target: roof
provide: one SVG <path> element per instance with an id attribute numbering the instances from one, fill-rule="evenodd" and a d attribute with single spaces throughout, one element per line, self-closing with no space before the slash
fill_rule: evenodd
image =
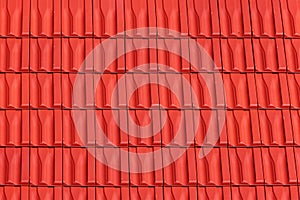
<path id="1" fill-rule="evenodd" d="M 187 199 L 299 199 L 300 147 L 300 32 L 299 19 L 300 1 L 296 0 L 217 0 L 109 0 L 53 0 L 10 0 L 0 2 L 0 168 L 0 196 L 4 199 Z M 118 151 L 125 151 L 137 153 L 153 152 L 161 149 L 171 142 L 174 148 L 182 148 L 181 141 L 187 142 L 184 134 L 179 140 L 173 140 L 183 115 L 186 135 L 190 130 L 197 135 L 178 159 L 173 159 L 170 164 L 151 171 L 134 173 L 135 165 L 139 167 L 155 165 L 154 160 L 136 160 L 133 164 L 125 157 L 112 155 L 104 149 L 118 147 Z M 155 73 L 158 82 L 173 87 L 174 91 L 156 84 L 145 85 L 133 92 L 128 102 L 124 102 L 121 95 L 134 88 L 134 84 L 120 87 L 115 100 L 111 96 L 118 81 L 129 69 L 148 63 L 160 63 L 175 68 L 181 79 L 168 79 L 168 73 Z M 120 52 L 144 42 L 161 41 L 169 51 L 179 52 L 187 48 L 188 54 L 200 67 L 198 72 L 189 62 L 173 53 L 156 49 L 131 52 L 117 59 L 103 71 L 104 66 L 93 64 L 100 61 L 93 57 L 93 63 L 85 62 L 97 46 L 109 40 L 109 51 Z M 149 125 L 149 115 L 156 116 L 156 111 L 162 112 L 161 108 L 150 107 L 159 104 L 164 106 L 166 125 L 153 137 L 138 138 L 127 134 L 120 127 L 130 117 L 140 127 Z M 219 117 L 223 107 L 226 112 L 225 126 L 215 123 L 212 130 L 221 135 L 216 142 L 205 138 L 210 122 Z M 187 45 L 195 40 L 213 61 L 213 68 L 206 66 L 207 62 Z M 186 79 L 194 91 L 200 107 L 189 109 L 196 102 L 188 100 L 193 94 L 182 88 Z M 144 80 L 153 74 L 143 72 L 128 74 L 127 80 Z M 173 30 L 166 33 L 159 32 L 153 35 L 141 31 L 143 27 L 155 27 Z M 223 84 L 227 99 L 222 100 L 221 94 L 214 90 L 215 96 L 209 94 L 209 90 L 219 84 Z M 97 120 L 108 138 L 99 139 L 93 125 Z M 73 96 L 78 76 L 84 85 L 78 88 L 79 95 L 75 106 Z M 128 171 L 117 170 L 105 164 L 127 165 Z M 98 93 L 94 102 L 90 97 L 88 85 Z M 199 129 L 188 127 L 188 123 L 198 123 Z M 74 112 L 80 115 L 81 122 L 74 120 Z M 215 82 L 217 74 L 222 77 L 223 83 Z M 100 83 L 95 81 L 95 74 L 101 74 Z M 162 165 L 166 159 L 162 155 L 158 164 Z M 138 29 L 127 36 L 126 30 Z M 122 107 L 114 111 L 115 103 Z M 199 116 L 198 121 L 187 116 Z M 182 109 L 180 102 L 185 103 L 186 109 Z M 198 157 L 207 149 L 207 155 Z M 79 71 L 84 64 L 85 72 Z M 125 110 L 131 115 L 124 117 Z M 108 163 L 99 162 L 99 157 Z"/>

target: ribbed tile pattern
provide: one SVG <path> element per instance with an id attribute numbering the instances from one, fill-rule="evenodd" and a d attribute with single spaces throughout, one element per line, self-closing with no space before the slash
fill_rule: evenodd
<path id="1" fill-rule="evenodd" d="M 0 0 L 0 195 L 0 199 L 185 199 L 299 199 L 300 145 L 300 0 L 294 0 L 113 0 Z M 144 27 L 156 27 L 174 30 L 197 41 L 213 59 L 215 66 L 210 65 L 194 51 L 188 52 L 189 57 L 200 67 L 200 71 L 185 60 L 166 51 L 147 49 L 129 53 L 116 60 L 106 69 L 100 81 L 96 83 L 92 73 L 102 73 L 109 55 L 101 55 L 101 61 L 95 57 L 93 62 L 82 66 L 84 59 L 95 47 L 110 37 L 127 30 Z M 195 104 L 190 92 L 182 89 L 183 80 L 170 81 L 165 73 L 155 74 L 156 78 L 166 85 L 173 85 L 180 94 L 180 99 L 164 87 L 156 85 L 147 85 L 137 89 L 126 103 L 121 99 L 112 99 L 111 95 L 115 85 L 125 73 L 137 66 L 148 63 L 159 63 L 172 67 L 182 74 L 195 91 L 200 107 L 196 109 L 185 109 L 181 112 L 180 100 L 186 108 Z M 196 133 L 195 139 L 181 157 L 171 164 L 161 169 L 145 173 L 132 173 L 133 169 L 128 162 L 128 174 L 111 168 L 98 161 L 91 153 L 103 159 L 126 165 L 126 160 L 119 155 L 112 157 L 102 147 L 113 148 L 115 144 L 127 152 L 146 152 L 158 150 L 171 142 L 172 148 L 179 148 L 191 130 Z M 186 41 L 171 31 L 153 33 L 138 30 L 126 35 L 119 35 L 111 39 L 113 45 L 109 46 L 111 53 L 141 44 L 148 44 L 151 38 L 177 52 L 188 49 Z M 158 134 L 149 138 L 137 138 L 129 135 L 119 128 L 111 111 L 117 106 L 121 108 L 115 112 L 120 123 L 126 123 L 123 117 L 126 109 L 130 109 L 129 114 L 135 123 L 142 126 L 148 124 L 151 116 L 155 116 L 158 110 L 148 108 L 160 104 L 165 107 L 166 124 Z M 221 133 L 220 138 L 206 157 L 200 159 L 197 155 L 214 143 L 205 137 L 211 118 L 216 119 L 222 106 L 226 107 L 226 120 L 224 128 L 214 124 L 213 131 Z M 180 140 L 172 140 L 182 117 L 187 121 L 193 121 L 189 116 L 200 115 L 199 127 L 185 127 Z M 211 99 L 208 88 L 214 88 L 215 72 L 220 72 L 226 93 L 226 104 L 222 105 L 218 91 L 212 89 L 215 99 Z M 82 77 L 81 98 L 72 106 L 72 95 L 76 77 Z M 105 132 L 108 139 L 98 138 L 86 121 L 97 121 Z M 79 113 L 83 120 L 82 129 L 77 131 L 72 115 L 72 109 Z M 138 167 L 157 164 L 155 159 L 141 160 L 137 158 L 135 162 Z M 154 75 L 142 72 L 127 75 L 133 81 Z M 92 85 L 96 92 L 95 101 L 90 101 L 88 91 L 83 88 Z M 117 92 L 126 92 L 133 85 L 127 84 Z M 83 142 L 78 135 L 78 131 L 86 135 Z M 96 108 L 95 116 L 91 116 L 91 108 Z M 146 130 L 151 133 L 153 126 Z M 171 150 L 168 156 L 172 157 Z"/>

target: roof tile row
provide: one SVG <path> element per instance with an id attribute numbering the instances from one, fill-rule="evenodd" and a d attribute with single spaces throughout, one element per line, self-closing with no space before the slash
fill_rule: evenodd
<path id="1" fill-rule="evenodd" d="M 300 47 L 300 40 L 296 39 L 269 39 L 265 38 L 255 39 L 197 39 L 197 41 L 207 52 L 214 60 L 216 67 L 215 69 L 205 61 L 200 59 L 202 55 L 194 55 L 196 52 L 190 52 L 190 56 L 193 62 L 197 64 L 198 70 L 191 66 L 184 60 L 170 53 L 145 49 L 132 53 L 126 54 L 126 70 L 123 56 L 109 66 L 106 70 L 108 72 L 123 72 L 146 62 L 155 61 L 163 62 L 162 56 L 166 56 L 165 63 L 159 63 L 173 66 L 178 72 L 208 71 L 221 70 L 225 72 L 291 72 L 300 72 L 300 64 L 299 57 L 297 52 Z M 19 39 L 15 38 L 2 38 L 0 41 L 1 51 L 0 72 L 20 72 L 24 71 L 45 72 L 78 72 L 79 68 L 81 72 L 103 72 L 103 68 L 106 62 L 99 63 L 96 58 L 93 62 L 96 66 L 82 66 L 85 68 L 80 68 L 85 58 L 91 51 L 95 47 L 103 41 L 102 39 L 84 38 L 86 39 L 74 38 L 31 38 L 30 40 L 26 38 Z M 183 48 L 184 43 L 180 43 L 184 40 L 173 40 L 169 44 L 167 39 L 157 39 L 161 44 L 165 44 L 166 49 L 171 49 L 175 42 L 177 48 Z M 115 42 L 115 46 L 111 46 L 111 50 L 117 52 L 118 49 L 124 49 L 124 41 L 120 39 L 112 39 L 111 42 Z M 141 39 L 133 39 L 132 46 L 136 42 L 146 42 L 149 40 Z M 125 42 L 130 45 L 130 38 Z M 106 60 L 105 55 L 101 55 Z M 181 49 L 178 49 L 179 53 Z"/>
<path id="2" fill-rule="evenodd" d="M 217 1 L 205 0 L 196 1 L 196 0 L 181 1 L 161 0 L 119 0 L 108 3 L 104 1 L 81 0 L 77 2 L 54 0 L 56 1 L 33 0 L 16 0 L 18 1 L 1 2 L 0 8 L 2 13 L 0 21 L 4 22 L 0 28 L 0 36 L 19 36 L 31 34 L 33 36 L 77 36 L 91 36 L 104 37 L 114 35 L 125 30 L 141 27 L 153 27 L 157 26 L 174 30 L 197 37 L 225 36 L 226 37 L 246 37 L 252 35 L 256 37 L 300 37 L 300 28 L 297 24 L 299 8 L 299 4 L 297 0 L 272 1 L 244 0 L 236 2 L 229 0 L 221 0 Z M 136 33 L 136 35 L 142 35 L 145 33 Z"/>
<path id="3" fill-rule="evenodd" d="M 296 185 L 299 180 L 297 173 L 300 169 L 300 149 L 291 147 L 237 148 L 213 148 L 211 152 L 205 158 L 197 159 L 200 148 L 190 148 L 176 161 L 164 169 L 146 173 L 139 174 L 133 173 L 123 173 L 108 167 L 96 160 L 93 156 L 89 154 L 86 148 L 8 148 L 0 148 L 0 156 L 3 161 L 1 165 L 0 182 L 1 185 L 26 185 L 29 183 L 35 186 L 48 186 L 63 185 L 76 186 L 119 186 L 123 185 L 140 186 L 222 186 L 236 185 L 238 186 L 257 185 Z M 91 148 L 90 151 L 95 151 L 97 156 L 104 156 L 107 160 L 111 159 L 102 148 Z M 145 163 L 137 160 L 136 164 L 141 165 L 153 165 L 156 160 L 147 160 Z M 137 147 L 129 147 L 130 151 L 136 151 Z M 122 158 L 117 162 L 123 162 Z"/>
<path id="4" fill-rule="evenodd" d="M 227 111 L 226 118 L 226 125 L 222 131 L 220 141 L 215 145 L 246 146 L 281 146 L 300 145 L 299 130 L 300 114 L 298 110 L 261 110 L 251 109 L 249 110 L 233 110 Z M 75 146 L 83 145 L 78 135 L 71 117 L 71 111 L 67 110 L 1 110 L 0 115 L 1 121 L 0 125 L 3 135 L 0 140 L 0 146 L 27 146 L 29 145 L 38 146 Z M 94 141 L 95 134 L 93 129 L 88 128 L 86 124 L 84 125 L 85 129 L 81 131 L 86 135 L 85 142 L 88 146 L 100 145 L 111 146 L 112 144 L 124 146 L 159 146 L 168 144 L 172 135 L 176 134 L 177 122 L 176 118 L 180 118 L 181 114 L 184 114 L 186 118 L 194 112 L 199 112 L 201 119 L 195 140 L 196 146 L 211 145 L 210 141 L 204 141 L 204 137 L 209 123 L 209 116 L 216 117 L 218 113 L 215 111 L 204 110 L 200 111 L 191 111 L 187 110 L 183 112 L 176 110 L 167 110 L 167 116 L 166 123 L 161 132 L 151 138 L 138 139 L 127 135 L 120 130 L 115 123 L 110 123 L 113 119 L 111 110 L 97 110 L 96 114 L 102 129 L 107 132 L 107 136 L 111 141 L 109 142 L 100 138 Z M 139 117 L 140 119 L 136 119 L 138 123 L 142 123 L 141 119 L 147 115 L 149 111 L 137 110 L 131 110 L 129 113 Z M 77 111 L 85 118 L 90 117 L 91 111 L 83 111 Z M 175 141 L 171 144 L 177 146 L 181 144 Z M 121 110 L 116 113 L 126 112 L 125 110 Z M 29 127 L 31 135 L 29 139 Z M 151 114 L 156 111 L 150 111 Z M 215 129 L 218 129 L 216 125 Z M 194 145 L 193 143 L 188 145 Z"/>
<path id="5" fill-rule="evenodd" d="M 203 73 L 184 74 L 182 79 L 177 80 L 178 88 L 182 88 L 183 80 L 184 79 L 191 83 L 193 89 L 198 98 L 197 101 L 191 98 L 192 93 L 188 91 L 181 92 L 185 98 L 179 99 L 168 89 L 161 86 L 153 85 L 142 87 L 135 91 L 130 98 L 129 102 L 126 102 L 122 99 L 112 99 L 112 95 L 117 83 L 123 76 L 131 82 L 117 88 L 120 94 L 122 89 L 128 88 L 137 83 L 140 78 L 157 78 L 166 85 L 175 84 L 169 81 L 171 74 L 125 74 L 103 74 L 99 82 L 93 81 L 96 75 L 91 74 L 31 73 L 10 73 L 0 74 L 0 80 L 1 84 L 0 91 L 1 96 L 0 101 L 0 108 L 3 109 L 37 108 L 60 109 L 61 107 L 65 109 L 74 108 L 84 109 L 89 108 L 105 109 L 116 108 L 129 108 L 133 109 L 142 108 L 150 108 L 151 105 L 160 103 L 167 108 L 174 109 L 183 107 L 191 108 L 195 105 L 202 109 L 209 108 L 221 108 L 225 106 L 229 109 L 246 109 L 253 108 L 268 109 L 291 108 L 299 108 L 300 80 L 300 74 L 270 73 L 226 73 L 222 74 L 224 82 L 224 86 L 226 94 L 226 105 L 220 102 L 219 97 L 219 92 L 214 87 L 214 74 L 205 72 Z M 84 86 L 92 87 L 93 90 L 80 90 L 75 92 L 81 93 L 84 98 L 76 100 L 73 105 L 72 98 L 72 94 L 75 81 L 76 78 Z M 210 94 L 208 88 L 211 88 L 212 94 Z M 94 90 L 94 95 L 88 94 Z M 146 95 L 152 98 L 142 98 Z M 179 105 L 181 101 L 183 105 Z"/>
<path id="6" fill-rule="evenodd" d="M 256 199 L 260 200 L 267 199 L 289 199 L 292 197 L 297 197 L 299 188 L 296 186 L 274 186 L 242 187 L 166 187 L 90 187 L 16 187 L 7 186 L 3 187 L 0 187 L 1 195 L 9 199 L 29 199 L 29 195 L 33 199 L 43 199 L 48 200 L 53 199 L 58 200 L 67 198 L 73 200 L 77 199 L 82 200 L 87 199 L 102 199 L 106 200 L 113 199 L 150 199 L 186 199 L 190 198 L 195 199 L 232 199 L 237 200 Z"/>

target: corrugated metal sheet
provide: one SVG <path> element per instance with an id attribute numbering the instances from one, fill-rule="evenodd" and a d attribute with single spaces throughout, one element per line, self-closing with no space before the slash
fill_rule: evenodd
<path id="1" fill-rule="evenodd" d="M 8 0 L 0 0 L 0 194 L 0 199 L 224 199 L 299 199 L 300 147 L 300 24 L 300 0 L 217 0 L 109 0 Z M 148 110 L 151 105 L 159 103 L 166 107 L 166 127 L 153 138 L 134 138 L 125 133 L 113 122 L 111 99 L 110 95 L 116 83 L 124 73 L 135 66 L 153 62 L 159 62 L 173 67 L 182 74 L 196 90 L 200 109 L 184 112 L 198 112 L 202 118 L 194 143 L 177 161 L 162 169 L 145 173 L 124 173 L 106 166 L 91 155 L 90 151 L 108 160 L 112 158 L 103 151 L 103 146 L 111 147 L 115 144 L 127 151 L 153 151 L 170 142 L 181 116 L 178 99 L 164 87 L 149 85 L 138 89 L 133 95 L 128 105 L 131 109 L 130 114 L 138 124 L 147 124 L 149 120 Z M 142 27 L 160 27 L 177 31 L 196 40 L 214 60 L 216 67 L 207 67 L 204 60 L 196 60 L 202 71 L 198 72 L 190 64 L 168 52 L 145 50 L 127 54 L 110 65 L 97 86 L 95 102 L 90 102 L 86 93 L 75 107 L 85 120 L 98 120 L 110 141 L 85 138 L 90 146 L 85 147 L 78 135 L 72 116 L 72 93 L 76 76 L 83 76 L 84 85 L 91 85 L 93 81 L 92 72 L 102 72 L 102 66 L 84 66 L 87 73 L 77 74 L 84 59 L 95 47 L 107 38 L 123 31 Z M 220 71 L 226 93 L 226 122 L 224 127 L 214 127 L 222 135 L 208 155 L 201 159 L 197 157 L 203 146 L 212 145 L 205 138 L 210 116 L 217 116 L 219 109 L 210 110 L 220 103 L 217 99 L 214 103 L 201 83 L 201 73 L 205 74 L 208 80 L 214 81 L 214 71 Z M 171 33 L 158 33 L 157 41 L 170 40 L 180 48 L 185 44 L 182 39 Z M 126 36 L 135 45 L 136 39 L 147 43 L 151 35 L 138 31 Z M 127 47 L 122 42 L 125 36 L 120 35 L 112 40 L 116 43 L 110 47 L 114 52 Z M 89 119 L 89 108 L 97 108 L 95 119 Z M 190 95 L 188 91 L 180 91 L 184 102 Z M 137 165 L 152 165 L 155 160 L 147 160 L 146 164 L 137 160 Z M 163 73 L 158 78 L 166 84 L 170 84 Z M 196 52 L 189 52 L 190 57 L 197 58 Z M 86 136 L 91 130 L 85 125 Z M 179 79 L 176 87 L 180 88 L 182 83 Z M 140 74 L 132 74 L 134 80 Z M 120 119 L 123 110 L 118 110 Z M 121 158 L 115 162 L 124 162 Z M 174 141 L 174 146 L 181 144 Z"/>

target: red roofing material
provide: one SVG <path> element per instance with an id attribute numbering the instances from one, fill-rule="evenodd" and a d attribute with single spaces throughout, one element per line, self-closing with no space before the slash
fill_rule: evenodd
<path id="1" fill-rule="evenodd" d="M 300 2 L 296 0 L 243 0 L 239 1 L 225 0 L 113 0 L 52 0 L 10 0 L 0 2 L 0 199 L 6 199 L 299 199 L 300 147 L 300 35 L 299 16 Z M 116 53 L 155 41 L 168 51 L 153 49 L 136 50 L 121 56 L 104 69 L 109 59 L 108 55 L 94 56 L 91 62 L 83 63 L 94 48 L 113 35 L 109 51 Z M 154 137 L 140 138 L 128 134 L 118 126 L 123 123 L 129 132 L 150 134 L 154 128 L 150 118 L 162 112 L 162 108 L 150 107 L 159 104 L 164 107 L 166 124 Z M 122 156 L 122 151 L 140 153 L 159 151 L 160 159 L 137 157 L 132 162 Z M 125 73 L 140 65 L 148 65 L 137 73 L 127 73 L 126 78 L 132 82 L 117 88 L 118 98 L 113 99 L 112 94 L 115 86 Z M 121 97 L 136 87 L 140 79 L 159 80 L 162 85 L 150 84 L 139 87 L 126 101 Z M 189 147 L 178 159 L 165 167 L 166 159 L 173 159 L 172 149 L 180 149 L 186 142 Z M 213 60 L 214 64 L 202 59 L 204 53 L 191 50 L 192 40 L 196 41 Z M 216 71 L 221 75 L 226 94 L 225 103 L 216 87 Z M 120 171 L 100 162 L 97 158 L 128 166 L 129 172 Z M 173 30 L 155 34 L 147 29 L 142 29 L 117 35 L 127 30 L 144 27 L 157 27 Z M 73 105 L 73 94 L 78 76 L 81 82 L 80 97 Z M 210 122 L 219 118 L 224 107 L 226 108 L 226 121 L 223 127 Z M 158 166 L 157 170 L 140 173 L 132 173 L 136 169 L 149 165 Z M 191 127 L 184 127 L 179 139 L 172 140 L 180 127 L 181 119 L 187 124 L 192 121 Z M 127 126 L 127 108 L 128 114 L 138 126 L 152 125 L 145 129 L 140 130 L 133 126 Z M 217 142 L 205 137 L 209 127 L 220 136 Z M 157 66 L 148 63 L 159 63 L 170 67 L 163 73 L 148 73 L 157 70 Z M 83 120 L 79 130 L 73 118 L 73 112 L 79 113 Z M 98 124 L 104 131 L 107 138 L 99 137 L 92 127 Z M 174 81 L 168 75 L 173 69 L 181 73 L 181 78 Z M 197 95 L 194 100 L 191 91 L 182 89 L 185 79 Z M 103 149 L 120 147 L 117 154 L 113 156 Z M 191 62 L 177 55 L 186 49 Z M 188 136 L 191 131 L 196 134 L 194 140 L 188 142 Z M 98 82 L 93 74 L 103 72 Z M 166 153 L 160 152 L 166 145 L 171 145 Z M 204 157 L 198 157 L 206 150 L 210 152 Z M 175 91 L 168 90 L 167 85 L 172 85 Z M 91 99 L 91 91 L 95 91 L 95 99 Z M 198 115 L 200 120 L 198 124 L 193 117 Z M 86 90 L 90 85 L 93 90 Z M 78 134 L 84 135 L 83 140 Z M 194 107 L 198 102 L 200 107 Z"/>

